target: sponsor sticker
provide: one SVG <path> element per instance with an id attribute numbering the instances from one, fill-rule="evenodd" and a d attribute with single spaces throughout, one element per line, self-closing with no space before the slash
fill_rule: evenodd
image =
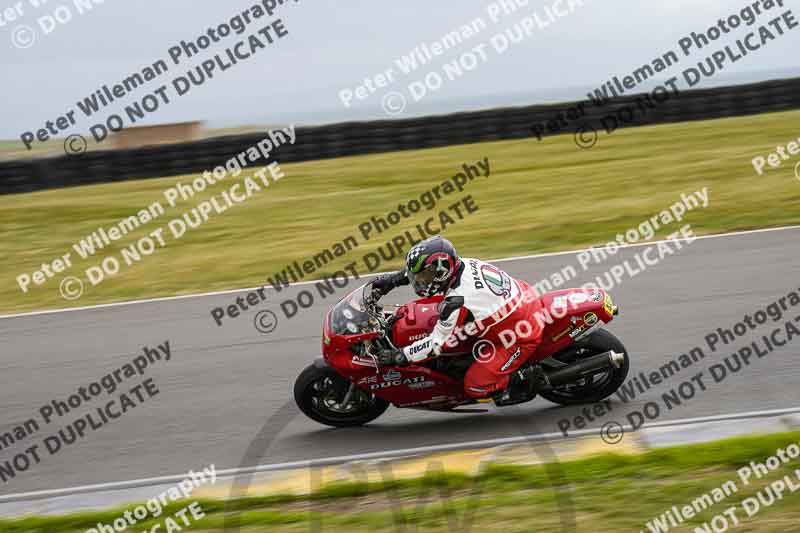
<path id="1" fill-rule="evenodd" d="M 375 362 L 370 358 L 361 357 L 356 355 L 352 357 L 351 363 L 355 365 L 364 366 L 375 367 Z"/>
<path id="2" fill-rule="evenodd" d="M 521 353 L 521 351 L 520 347 L 517 347 L 516 351 L 512 354 L 505 364 L 501 367 L 501 371 L 505 371 L 512 366 L 512 365 L 519 357 Z"/>
<path id="3" fill-rule="evenodd" d="M 564 295 L 558 296 L 553 299 L 551 307 L 552 312 L 557 313 L 566 308 L 567 304 L 567 297 Z"/>
<path id="4" fill-rule="evenodd" d="M 490 291 L 499 296 L 508 297 L 511 295 L 511 278 L 504 272 L 488 264 L 483 264 L 481 267 L 481 275 L 486 285 L 490 290 Z"/>
<path id="5" fill-rule="evenodd" d="M 414 355 L 421 352 L 430 346 L 431 342 L 430 340 L 427 341 L 421 344 L 415 346 L 411 346 L 409 349 L 409 355 Z"/>
<path id="6" fill-rule="evenodd" d="M 578 292 L 569 294 L 568 299 L 572 304 L 577 305 L 587 302 L 589 298 L 585 293 L 581 292 Z"/>
<path id="7" fill-rule="evenodd" d="M 424 381 L 416 383 L 411 383 L 407 386 L 411 389 L 424 389 L 433 387 L 437 384 L 436 383 L 435 381 Z"/>
<path id="8" fill-rule="evenodd" d="M 384 381 L 389 381 L 396 380 L 401 378 L 401 374 L 395 370 L 391 370 L 382 376 Z"/>
<path id="9" fill-rule="evenodd" d="M 583 325 L 578 327 L 572 330 L 569 334 L 570 338 L 574 339 L 587 331 L 590 328 L 585 325 Z"/>
<path id="10" fill-rule="evenodd" d="M 609 294 L 607 292 L 606 294 L 603 306 L 604 310 L 611 315 L 615 314 L 614 313 L 614 306 L 611 298 Z"/>
<path id="11" fill-rule="evenodd" d="M 567 334 L 571 332 L 573 328 L 571 325 L 564 330 L 553 337 L 553 341 L 557 341 L 559 340 Z"/>
<path id="12" fill-rule="evenodd" d="M 397 378 L 392 380 L 386 380 L 381 383 L 370 384 L 370 388 L 371 390 L 388 388 L 402 385 L 406 385 L 410 386 L 413 384 L 424 382 L 427 376 L 422 375 L 411 378 L 400 379 L 399 373 Z"/>

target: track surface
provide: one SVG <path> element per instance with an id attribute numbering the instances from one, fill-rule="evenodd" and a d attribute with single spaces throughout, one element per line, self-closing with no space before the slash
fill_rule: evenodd
<path id="1" fill-rule="evenodd" d="M 213 463 L 219 468 L 285 462 L 556 431 L 558 419 L 579 414 L 580 409 L 557 407 L 542 399 L 514 408 L 479 414 L 438 414 L 392 409 L 366 428 L 329 430 L 303 417 L 290 400 L 294 378 L 319 352 L 321 319 L 335 298 L 322 299 L 290 320 L 283 319 L 276 302 L 309 286 L 295 286 L 277 295 L 269 290 L 269 300 L 218 327 L 210 320 L 210 308 L 232 303 L 236 295 L 208 296 L 75 311 L 0 319 L 0 344 L 3 348 L 0 430 L 6 431 L 54 398 L 63 399 L 141 353 L 141 347 L 170 341 L 173 360 L 156 364 L 146 372 L 157 383 L 160 393 L 115 421 L 41 462 L 0 488 L 3 494 L 177 474 Z M 704 346 L 704 336 L 720 327 L 730 328 L 744 317 L 800 287 L 800 263 L 797 258 L 800 228 L 701 239 L 633 278 L 626 278 L 611 291 L 622 312 L 609 328 L 622 339 L 633 358 L 632 374 L 652 370 L 696 346 Z M 685 406 L 663 414 L 659 421 L 800 405 L 800 371 L 795 361 L 799 339 L 722 382 L 713 385 Z M 614 413 L 588 426 L 596 427 L 613 420 L 626 423 L 624 415 L 746 344 L 746 337 L 682 372 L 679 379 L 651 390 L 627 406 L 615 400 Z M 535 281 L 578 261 L 574 254 L 502 261 L 502 267 L 515 277 Z M 593 266 L 566 285 L 578 286 L 644 249 L 632 246 L 605 263 Z M 11 448 L 0 451 L 0 462 L 50 434 L 72 419 L 68 415 Z M 282 320 L 275 331 L 265 336 L 253 327 L 253 316 L 260 310 L 274 309 Z M 770 324 L 755 332 L 753 339 L 774 329 Z"/>

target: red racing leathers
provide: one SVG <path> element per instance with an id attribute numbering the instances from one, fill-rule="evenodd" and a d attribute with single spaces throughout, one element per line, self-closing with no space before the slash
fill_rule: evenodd
<path id="1" fill-rule="evenodd" d="M 402 349 L 404 354 L 411 363 L 422 362 L 430 357 L 439 355 L 443 346 L 450 346 L 477 337 L 473 350 L 474 361 L 468 370 L 464 382 L 465 391 L 469 396 L 477 398 L 486 397 L 503 390 L 508 386 L 510 376 L 533 355 L 540 343 L 543 329 L 540 320 L 534 318 L 543 307 L 534 289 L 524 281 L 516 280 L 503 271 L 492 265 L 476 259 L 462 258 L 462 264 L 441 305 L 439 319 L 430 335 Z"/>

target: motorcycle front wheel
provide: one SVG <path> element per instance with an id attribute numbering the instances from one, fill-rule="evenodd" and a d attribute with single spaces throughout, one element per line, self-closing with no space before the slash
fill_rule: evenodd
<path id="1" fill-rule="evenodd" d="M 363 425 L 377 418 L 386 411 L 390 403 L 355 386 L 346 404 L 344 401 L 351 383 L 330 367 L 311 364 L 299 375 L 295 383 L 294 394 L 296 404 L 306 416 L 322 424 L 334 427 L 350 427 Z"/>

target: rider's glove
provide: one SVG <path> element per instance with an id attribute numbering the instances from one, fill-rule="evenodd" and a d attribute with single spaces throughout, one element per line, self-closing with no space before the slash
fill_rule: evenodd
<path id="1" fill-rule="evenodd" d="M 373 302 L 377 302 L 382 297 L 397 287 L 403 285 L 407 285 L 409 281 L 404 269 L 398 272 L 377 277 L 376 279 L 372 281 L 372 292 L 370 296 Z"/>
<path id="2" fill-rule="evenodd" d="M 409 362 L 402 350 L 394 348 L 395 349 L 385 349 L 380 351 L 377 356 L 379 364 L 382 366 L 407 366 Z"/>
<path id="3" fill-rule="evenodd" d="M 364 297 L 364 303 L 368 309 L 372 307 L 372 306 L 376 305 L 379 300 L 382 296 L 380 293 L 373 288 L 371 292 Z"/>

